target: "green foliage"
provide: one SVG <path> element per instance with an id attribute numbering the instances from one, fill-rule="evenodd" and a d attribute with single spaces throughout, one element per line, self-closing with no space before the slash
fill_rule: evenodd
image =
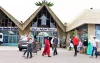
<path id="1" fill-rule="evenodd" d="M 74 35 L 74 31 L 71 31 L 70 34 L 70 36 L 73 36 Z"/>
<path id="2" fill-rule="evenodd" d="M 45 1 L 46 0 L 44 0 L 41 2 L 39 1 L 35 3 L 36 6 L 40 6 L 45 3 L 46 4 L 51 7 L 51 6 L 55 5 L 53 3 Z"/>

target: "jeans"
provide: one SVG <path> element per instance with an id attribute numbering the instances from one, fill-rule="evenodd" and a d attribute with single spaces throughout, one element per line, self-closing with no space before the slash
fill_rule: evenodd
<path id="1" fill-rule="evenodd" d="M 74 55 L 77 56 L 77 45 L 75 45 L 74 48 L 75 52 Z"/>
<path id="2" fill-rule="evenodd" d="M 27 49 L 25 50 L 23 55 L 25 55 L 27 51 Z"/>
<path id="3" fill-rule="evenodd" d="M 32 58 L 32 44 L 28 44 L 27 49 L 27 59 L 29 56 L 30 53 L 30 58 Z"/>
<path id="4" fill-rule="evenodd" d="M 95 52 L 96 58 L 98 56 L 97 49 L 97 47 L 93 47 L 91 56 L 93 56 L 94 50 Z"/>
<path id="5" fill-rule="evenodd" d="M 53 55 L 57 55 L 58 54 L 57 51 L 57 47 L 54 47 L 54 50 Z"/>

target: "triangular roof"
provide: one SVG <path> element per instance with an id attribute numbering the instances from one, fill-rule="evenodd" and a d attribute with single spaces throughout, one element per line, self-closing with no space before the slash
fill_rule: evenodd
<path id="1" fill-rule="evenodd" d="M 4 9 L 0 6 L 0 9 L 3 13 L 4 11 L 5 16 L 6 14 L 8 18 L 9 17 L 21 30 L 23 29 L 20 22 L 11 15 Z"/>
<path id="2" fill-rule="evenodd" d="M 84 24 L 100 24 L 100 9 L 85 9 L 77 18 L 73 20 L 73 22 L 68 25 L 66 31 L 69 31 L 78 27 Z"/>
<path id="3" fill-rule="evenodd" d="M 38 8 L 28 19 L 24 22 L 23 26 L 23 30 L 27 27 L 29 23 L 33 20 L 43 7 L 45 6 L 47 10 L 48 10 L 50 14 L 59 26 L 65 33 L 65 26 L 64 25 L 54 13 L 49 7 L 49 6 L 46 5 L 48 4 L 44 4 Z"/>

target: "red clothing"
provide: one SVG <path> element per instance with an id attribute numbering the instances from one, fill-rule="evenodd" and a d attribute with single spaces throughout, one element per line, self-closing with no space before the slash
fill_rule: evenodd
<path id="1" fill-rule="evenodd" d="M 76 45 L 78 45 L 78 41 L 79 43 L 78 38 L 74 37 L 73 40 L 74 47 Z"/>
<path id="2" fill-rule="evenodd" d="M 50 55 L 50 43 L 48 39 L 45 39 L 45 44 L 43 53 L 44 55 L 48 54 L 49 57 Z"/>

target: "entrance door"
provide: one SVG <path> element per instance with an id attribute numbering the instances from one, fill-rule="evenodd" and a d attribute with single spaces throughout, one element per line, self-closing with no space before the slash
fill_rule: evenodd
<path id="1" fill-rule="evenodd" d="M 17 46 L 18 40 L 17 41 L 17 36 L 15 35 L 9 35 L 8 45 L 11 46 Z"/>
<path id="2" fill-rule="evenodd" d="M 42 47 L 44 47 L 44 37 L 42 36 L 37 36 L 38 41 L 41 43 Z"/>

